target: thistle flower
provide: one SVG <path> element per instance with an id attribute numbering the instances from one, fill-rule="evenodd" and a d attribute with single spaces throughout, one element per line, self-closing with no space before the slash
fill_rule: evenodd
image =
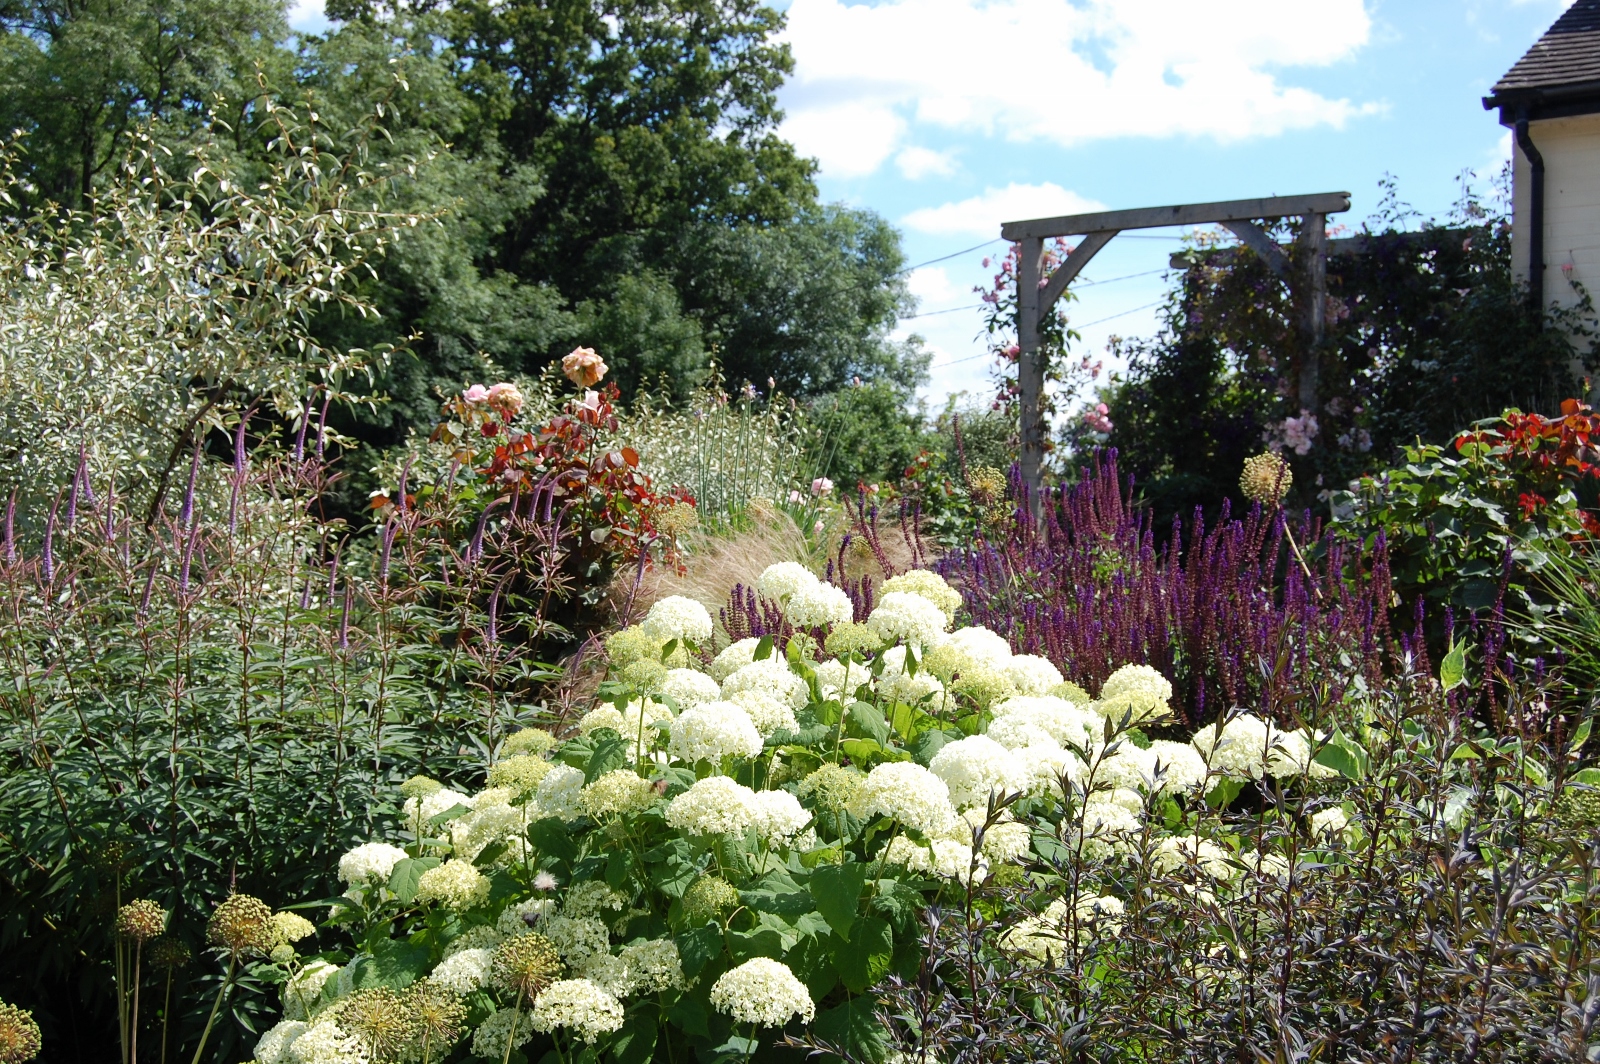
<path id="1" fill-rule="evenodd" d="M 34 1059 L 42 1048 L 41 1032 L 30 1011 L 0 1001 L 0 1064 L 23 1064 Z"/>
<path id="2" fill-rule="evenodd" d="M 164 932 L 168 913 L 155 901 L 148 899 L 137 899 L 122 906 L 117 915 L 116 930 L 119 935 L 143 943 L 155 938 Z"/>
<path id="3" fill-rule="evenodd" d="M 491 974 L 497 985 L 522 997 L 534 998 L 562 974 L 563 966 L 557 949 L 550 939 L 535 931 L 505 940 L 493 952 L 491 962 Z"/>
<path id="4" fill-rule="evenodd" d="M 236 893 L 228 896 L 214 911 L 207 925 L 207 941 L 213 945 L 223 946 L 236 953 L 252 950 L 264 952 L 270 950 L 274 943 L 273 911 L 263 901 L 248 895 Z"/>
<path id="5" fill-rule="evenodd" d="M 1246 498 L 1265 507 L 1277 506 L 1286 495 L 1292 483 L 1292 473 L 1286 461 L 1275 452 L 1267 452 L 1245 460 L 1239 483 L 1241 491 Z"/>

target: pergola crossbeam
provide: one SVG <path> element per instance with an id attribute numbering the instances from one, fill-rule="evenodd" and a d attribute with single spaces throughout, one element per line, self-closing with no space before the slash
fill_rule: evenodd
<path id="1" fill-rule="evenodd" d="M 1017 309 L 1021 471 L 1036 508 L 1040 505 L 1045 441 L 1043 406 L 1045 367 L 1039 353 L 1041 328 L 1050 310 L 1091 259 L 1122 230 L 1210 224 L 1226 226 L 1282 280 L 1304 284 L 1299 330 L 1303 337 L 1298 393 L 1303 407 L 1315 408 L 1318 385 L 1318 349 L 1322 343 L 1326 294 L 1326 214 L 1349 210 L 1351 197 L 1345 192 L 1323 193 L 1120 210 L 1003 223 L 1001 237 L 1019 244 Z M 1275 243 L 1258 221 L 1290 217 L 1303 218 L 1298 243 L 1302 250 L 1294 259 Z M 1044 276 L 1046 239 L 1081 236 L 1079 243 L 1048 277 Z"/>

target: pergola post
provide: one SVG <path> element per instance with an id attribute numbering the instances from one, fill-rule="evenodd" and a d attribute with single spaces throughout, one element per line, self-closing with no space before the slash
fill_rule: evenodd
<path id="1" fill-rule="evenodd" d="M 1003 223 L 1001 237 L 1019 244 L 1017 311 L 1020 471 L 1036 516 L 1042 504 L 1042 477 L 1047 428 L 1043 411 L 1045 366 L 1039 338 L 1044 317 L 1090 259 L 1121 230 L 1215 223 L 1226 226 L 1265 259 L 1276 275 L 1289 279 L 1288 259 L 1254 220 L 1301 216 L 1305 220 L 1300 237 L 1306 253 L 1305 305 L 1299 327 L 1304 339 L 1297 393 L 1305 410 L 1316 410 L 1320 351 L 1324 330 L 1326 295 L 1326 214 L 1350 209 L 1348 192 L 1318 194 L 1145 208 Z M 1064 236 L 1084 237 L 1049 279 L 1043 276 L 1044 240 Z"/>
<path id="2" fill-rule="evenodd" d="M 1037 489 L 1042 483 L 1043 456 L 1046 429 L 1043 412 L 1044 363 L 1040 353 L 1041 291 L 1044 241 L 1040 238 L 1029 237 L 1020 242 L 1018 269 L 1018 358 L 1020 465 L 1022 479 L 1035 494 L 1031 505 L 1038 506 Z"/>

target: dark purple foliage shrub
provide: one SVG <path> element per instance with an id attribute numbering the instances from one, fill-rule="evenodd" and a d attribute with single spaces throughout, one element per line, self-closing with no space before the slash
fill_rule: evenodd
<path id="1" fill-rule="evenodd" d="M 1388 618 L 1391 591 L 1385 544 L 1380 534 L 1370 552 L 1322 532 L 1319 523 L 1303 517 L 1292 532 L 1309 566 L 1303 570 L 1291 547 L 1288 515 L 1255 507 L 1242 520 L 1232 518 L 1225 504 L 1219 523 L 1207 529 L 1198 510 L 1187 527 L 1175 519 L 1168 540 L 1160 545 L 1147 515 L 1132 503 L 1132 485 L 1119 479 L 1115 450 L 1096 454 L 1078 485 L 1051 493 L 1042 505 L 1042 520 L 1035 525 L 1024 500 L 1005 524 L 941 559 L 936 568 L 963 592 L 968 620 L 1006 635 L 1015 651 L 1048 657 L 1069 678 L 1093 691 L 1121 664 L 1150 664 L 1174 682 L 1175 708 L 1193 723 L 1207 721 L 1234 704 L 1281 716 L 1293 716 L 1296 703 L 1308 697 L 1323 705 L 1339 700 L 1352 682 L 1381 685 L 1383 662 L 1393 640 Z"/>

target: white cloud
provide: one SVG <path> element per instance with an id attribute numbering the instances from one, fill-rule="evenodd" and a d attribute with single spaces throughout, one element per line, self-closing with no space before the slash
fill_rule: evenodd
<path id="1" fill-rule="evenodd" d="M 287 14 L 287 20 L 291 28 L 303 33 L 320 33 L 329 28 L 331 24 L 324 14 L 324 0 L 291 0 Z"/>
<path id="2" fill-rule="evenodd" d="M 875 172 L 892 153 L 906 123 L 892 108 L 880 105 L 846 102 L 804 109 L 790 115 L 783 125 L 784 135 L 795 144 L 801 155 L 817 157 L 830 176 L 843 177 L 863 176 Z"/>
<path id="3" fill-rule="evenodd" d="M 921 147 L 913 146 L 904 149 L 895 158 L 896 165 L 903 176 L 910 180 L 919 180 L 926 176 L 949 176 L 955 172 L 954 152 L 940 152 Z"/>
<path id="4" fill-rule="evenodd" d="M 1368 41 L 1372 27 L 1363 0 L 888 0 L 872 5 L 837 0 L 793 0 L 784 37 L 793 49 L 797 68 L 784 93 L 786 132 L 834 173 L 830 160 L 846 156 L 858 176 L 870 157 L 847 148 L 861 134 L 847 127 L 851 117 L 869 123 L 874 144 L 893 128 L 891 115 L 944 130 L 993 134 L 1017 141 L 1041 140 L 1066 145 L 1113 137 L 1207 136 L 1223 142 L 1324 125 L 1340 127 L 1353 117 L 1377 109 L 1280 82 L 1286 68 L 1324 66 L 1348 57 Z"/>
<path id="5" fill-rule="evenodd" d="M 1050 182 L 1035 185 L 1011 183 L 1002 188 L 988 188 L 981 194 L 967 199 L 912 211 L 902 219 L 902 224 L 911 229 L 930 234 L 947 235 L 998 236 L 1001 223 L 1007 221 L 1105 210 L 1105 205 Z"/>
<path id="6" fill-rule="evenodd" d="M 907 290 L 919 301 L 919 310 L 930 310 L 972 301 L 970 290 L 954 283 L 945 269 L 939 266 L 929 266 L 913 270 L 906 278 Z"/>

